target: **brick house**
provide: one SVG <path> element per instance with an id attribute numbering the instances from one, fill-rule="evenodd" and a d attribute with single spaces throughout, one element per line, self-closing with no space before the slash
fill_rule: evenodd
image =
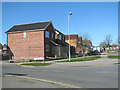
<path id="1" fill-rule="evenodd" d="M 83 53 L 83 51 L 84 49 L 86 54 L 89 50 L 90 48 L 91 50 L 92 42 L 89 40 L 83 40 L 82 37 L 79 37 L 78 34 L 71 34 L 70 37 L 70 45 L 75 47 L 76 54 Z M 69 35 L 65 35 L 65 42 L 69 43 Z"/>
<path id="2" fill-rule="evenodd" d="M 75 49 L 78 45 L 78 34 L 71 34 L 70 37 L 70 45 L 75 47 Z M 65 35 L 65 42 L 69 43 L 69 35 Z"/>
<path id="3" fill-rule="evenodd" d="M 71 34 L 70 37 L 70 45 L 74 47 L 75 47 L 76 54 L 77 52 L 78 54 L 80 50 L 79 47 L 79 39 L 78 34 Z M 69 43 L 69 35 L 65 35 L 65 42 L 68 43 Z"/>
<path id="4" fill-rule="evenodd" d="M 65 43 L 64 34 L 60 33 L 56 33 L 57 30 L 53 27 L 53 25 L 51 21 L 47 21 L 43 22 L 31 23 L 26 24 L 16 25 L 14 26 L 6 32 L 7 34 L 7 44 L 10 49 L 14 55 L 14 59 L 42 59 L 54 57 L 61 57 L 64 55 L 60 54 L 58 56 L 58 53 L 62 53 L 62 50 L 61 52 L 60 47 L 64 46 L 67 50 L 67 46 L 69 46 Z M 65 51 L 64 54 L 65 57 L 67 55 L 67 51 Z"/>

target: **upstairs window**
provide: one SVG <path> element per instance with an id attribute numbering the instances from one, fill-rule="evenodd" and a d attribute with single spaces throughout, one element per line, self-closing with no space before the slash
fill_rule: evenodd
<path id="1" fill-rule="evenodd" d="M 62 37 L 61 39 L 61 34 L 59 34 L 59 38 L 61 41 Z"/>
<path id="2" fill-rule="evenodd" d="M 26 38 L 26 32 L 23 32 L 23 37 Z"/>
<path id="3" fill-rule="evenodd" d="M 45 31 L 45 37 L 49 38 L 49 32 L 47 31 Z"/>
<path id="4" fill-rule="evenodd" d="M 53 37 L 53 32 L 52 34 L 52 39 Z"/>

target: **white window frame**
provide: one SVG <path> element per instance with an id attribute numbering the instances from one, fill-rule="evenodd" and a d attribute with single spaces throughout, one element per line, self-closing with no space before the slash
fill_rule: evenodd
<path id="1" fill-rule="evenodd" d="M 47 31 L 45 31 L 45 37 L 49 38 L 49 32 Z"/>
<path id="2" fill-rule="evenodd" d="M 23 37 L 26 38 L 26 32 L 23 32 Z"/>
<path id="3" fill-rule="evenodd" d="M 46 51 L 50 51 L 50 46 L 48 45 L 46 45 Z"/>
<path id="4" fill-rule="evenodd" d="M 63 35 L 59 34 L 59 40 L 62 40 L 62 36 Z"/>

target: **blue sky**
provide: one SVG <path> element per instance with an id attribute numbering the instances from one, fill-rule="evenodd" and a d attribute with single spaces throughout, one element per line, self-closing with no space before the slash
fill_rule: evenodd
<path id="1" fill-rule="evenodd" d="M 69 12 L 70 12 L 74 13 L 70 16 L 70 33 L 72 34 L 89 33 L 90 37 L 91 35 L 91 40 L 94 46 L 98 46 L 100 43 L 101 42 L 105 40 L 105 36 L 108 34 L 110 34 L 112 35 L 113 43 L 115 43 L 117 42 L 118 32 L 118 3 L 116 2 L 60 2 L 62 3 L 56 2 L 58 3 L 52 2 L 10 2 L 3 2 L 2 5 L 2 44 L 7 43 L 7 40 L 5 32 L 9 29 L 14 25 L 19 24 L 29 23 L 36 22 L 47 21 L 52 20 L 54 27 L 59 30 L 65 34 L 68 34 L 68 16 Z"/>

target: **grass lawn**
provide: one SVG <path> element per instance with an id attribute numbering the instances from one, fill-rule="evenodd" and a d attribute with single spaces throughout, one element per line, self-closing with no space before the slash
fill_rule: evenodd
<path id="1" fill-rule="evenodd" d="M 63 61 L 56 61 L 59 62 L 72 62 L 83 61 L 87 61 L 94 60 L 100 58 L 100 56 L 94 56 L 92 57 L 88 57 L 76 59 L 71 59 L 71 61 L 67 60 Z"/>
<path id="2" fill-rule="evenodd" d="M 44 61 L 47 61 L 58 60 L 62 59 L 66 59 L 68 58 L 64 58 L 60 57 L 58 58 L 46 59 Z M 37 62 L 42 62 L 43 62 L 43 61 L 43 60 L 37 60 Z M 35 60 L 31 60 L 31 62 L 36 62 Z"/>
<path id="3" fill-rule="evenodd" d="M 107 53 L 112 53 L 112 50 L 107 50 Z"/>
<path id="4" fill-rule="evenodd" d="M 120 59 L 120 56 L 116 55 L 109 55 L 108 58 L 113 59 Z"/>
<path id="5" fill-rule="evenodd" d="M 49 63 L 23 63 L 25 64 L 21 64 L 19 65 L 23 65 L 34 66 L 46 66 L 51 64 Z"/>

